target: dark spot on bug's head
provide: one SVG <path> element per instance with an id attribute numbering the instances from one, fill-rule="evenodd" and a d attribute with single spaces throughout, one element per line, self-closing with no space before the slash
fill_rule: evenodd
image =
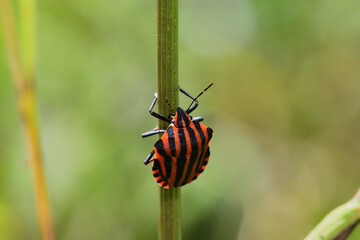
<path id="1" fill-rule="evenodd" d="M 174 123 L 176 127 L 181 128 L 189 126 L 190 122 L 191 122 L 191 118 L 190 117 L 184 110 L 179 107 L 178 107 L 174 118 L 173 118 L 175 122 Z"/>

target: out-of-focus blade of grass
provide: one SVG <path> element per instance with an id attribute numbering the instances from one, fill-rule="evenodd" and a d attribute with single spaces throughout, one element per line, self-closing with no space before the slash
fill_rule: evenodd
<path id="1" fill-rule="evenodd" d="M 157 26 L 158 32 L 157 38 L 158 50 L 157 66 L 158 86 L 158 95 L 159 99 L 158 103 L 159 113 L 167 117 L 172 112 L 165 100 L 167 98 L 175 110 L 179 106 L 178 87 L 178 0 L 158 0 L 157 10 L 158 12 Z M 180 188 L 172 188 L 168 189 L 160 188 L 160 207 L 159 230 L 159 239 L 164 240 L 178 240 L 182 239 L 181 206 L 181 192 Z M 166 122 L 159 120 L 159 129 L 165 129 L 169 126 Z"/>
<path id="2" fill-rule="evenodd" d="M 11 70 L 12 77 L 14 82 L 15 88 L 17 90 L 21 89 L 21 85 L 25 78 L 22 68 L 20 56 L 18 46 L 18 42 L 14 20 L 12 8 L 8 0 L 0 0 L 0 15 L 2 23 L 3 30 L 5 43 L 8 56 L 9 63 Z"/>
<path id="3" fill-rule="evenodd" d="M 19 42 L 20 40 L 21 54 L 22 61 L 25 77 L 26 75 L 26 80 L 31 82 L 35 81 L 36 61 L 36 51 L 37 47 L 36 42 L 36 0 L 20 0 L 19 2 L 20 12 L 19 17 L 20 37 Z"/>
<path id="4" fill-rule="evenodd" d="M 315 228 L 304 240 L 343 240 L 347 238 L 347 237 L 358 223 L 359 223 L 360 219 L 360 188 L 357 193 L 351 200 L 335 209 L 326 216 Z"/>
<path id="5" fill-rule="evenodd" d="M 20 50 L 15 25 L 12 6 L 8 0 L 0 0 L 0 10 L 6 47 L 15 89 L 17 94 L 19 110 L 24 131 L 25 140 L 28 150 L 28 156 L 32 171 L 38 219 L 41 233 L 42 239 L 47 240 L 53 240 L 54 237 L 49 204 L 47 194 L 43 166 L 42 161 L 41 146 L 39 134 L 39 128 L 37 116 L 37 104 L 35 90 L 35 63 L 36 59 L 35 36 L 35 0 L 24 0 L 20 1 L 20 15 L 21 37 L 22 48 Z"/>

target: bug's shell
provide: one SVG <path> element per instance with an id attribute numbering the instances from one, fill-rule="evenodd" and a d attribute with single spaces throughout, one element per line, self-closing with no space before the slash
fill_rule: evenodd
<path id="1" fill-rule="evenodd" d="M 166 131 L 160 139 L 154 144 L 155 156 L 152 168 L 153 175 L 155 179 L 160 186 L 165 188 L 174 187 L 179 187 L 191 182 L 196 179 L 204 170 L 208 162 L 210 154 L 209 144 L 213 133 L 212 129 L 198 122 L 193 122 L 184 110 L 178 108 L 177 113 L 174 118 L 175 122 L 170 124 Z"/>

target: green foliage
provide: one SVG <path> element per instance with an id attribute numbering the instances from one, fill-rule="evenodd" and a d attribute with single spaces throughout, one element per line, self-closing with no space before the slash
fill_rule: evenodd
<path id="1" fill-rule="evenodd" d="M 355 197 L 346 203 L 338 207 L 329 213 L 311 232 L 304 240 L 345 240 L 352 233 L 353 229 L 357 226 L 360 221 L 360 188 Z"/>

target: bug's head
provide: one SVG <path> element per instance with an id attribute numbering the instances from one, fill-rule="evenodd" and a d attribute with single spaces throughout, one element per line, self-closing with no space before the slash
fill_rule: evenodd
<path id="1" fill-rule="evenodd" d="M 178 107 L 175 116 L 173 118 L 173 122 L 175 126 L 179 128 L 183 128 L 189 126 L 190 122 L 191 122 L 191 118 L 182 108 Z"/>

